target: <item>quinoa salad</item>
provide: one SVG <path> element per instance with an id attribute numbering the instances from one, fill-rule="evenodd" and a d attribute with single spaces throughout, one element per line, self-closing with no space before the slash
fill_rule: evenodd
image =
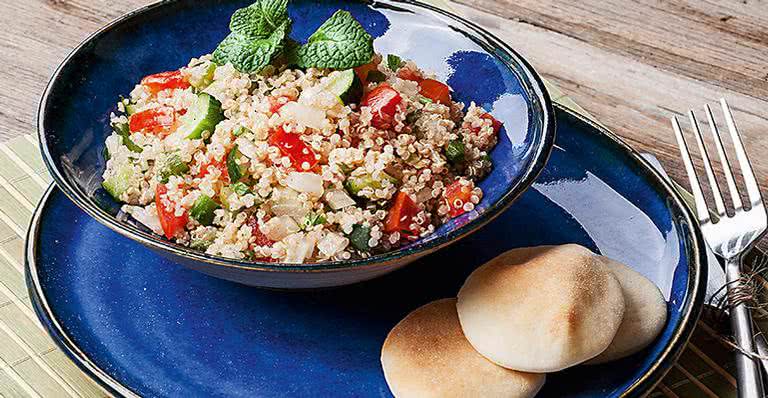
<path id="1" fill-rule="evenodd" d="M 362 258 L 391 250 L 427 236 L 447 220 L 473 210 L 484 194 L 477 184 L 493 167 L 489 153 L 496 144 L 501 124 L 480 106 L 452 101 L 452 89 L 429 72 L 393 54 L 375 54 L 371 38 L 347 11 L 338 11 L 302 45 L 288 38 L 291 22 L 285 11 L 286 1 L 262 0 L 233 14 L 230 33 L 213 53 L 192 59 L 184 68 L 145 76 L 126 98 L 121 97 L 111 118 L 112 133 L 105 141 L 106 166 L 102 186 L 122 207 L 122 211 L 156 233 L 189 248 L 228 258 L 265 262 L 306 263 Z"/>

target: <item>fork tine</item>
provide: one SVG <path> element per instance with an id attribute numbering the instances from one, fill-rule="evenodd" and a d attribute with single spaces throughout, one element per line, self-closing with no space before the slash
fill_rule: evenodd
<path id="1" fill-rule="evenodd" d="M 698 180 L 689 151 L 680 126 L 677 117 L 672 117 L 671 120 L 680 151 L 684 166 L 686 170 L 691 188 L 694 198 L 697 216 L 700 223 L 708 222 L 710 218 L 709 212 L 706 203 L 705 198 Z"/>
<path id="2" fill-rule="evenodd" d="M 715 144 L 719 159 L 722 165 L 733 205 L 736 210 L 741 209 L 743 206 L 739 192 L 732 172 L 730 163 L 724 148 L 721 136 L 710 107 L 707 103 L 705 106 L 705 111 L 707 115 L 710 128 Z"/>
<path id="3" fill-rule="evenodd" d="M 721 106 L 725 115 L 727 124 L 732 141 L 734 145 L 738 161 L 741 168 L 751 207 L 755 207 L 762 204 L 762 200 L 758 185 L 738 131 L 731 111 L 725 99 L 721 98 Z"/>
<path id="4" fill-rule="evenodd" d="M 694 130 L 694 134 L 700 154 L 701 154 L 706 176 L 713 194 L 715 205 L 717 212 L 721 217 L 726 215 L 726 212 L 723 199 L 714 172 L 707 150 L 704 143 L 702 134 L 700 130 L 698 122 L 693 111 L 689 109 L 689 117 Z"/>

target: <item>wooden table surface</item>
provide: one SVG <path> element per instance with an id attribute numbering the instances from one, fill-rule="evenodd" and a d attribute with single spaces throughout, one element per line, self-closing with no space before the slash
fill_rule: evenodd
<path id="1" fill-rule="evenodd" d="M 759 0 L 699 0 L 679 1 L 651 0 L 588 0 L 573 2 L 550 0 L 459 0 L 452 4 L 458 11 L 488 29 L 523 54 L 545 78 L 554 83 L 579 104 L 636 149 L 654 153 L 668 169 L 673 178 L 687 185 L 669 120 L 671 115 L 682 115 L 690 108 L 695 108 L 703 121 L 702 105 L 725 97 L 730 102 L 761 185 L 768 190 L 768 4 Z M 26 1 L 6 1 L 0 14 L 0 50 L 6 65 L 0 69 L 0 141 L 34 131 L 38 100 L 53 70 L 69 51 L 90 33 L 113 18 L 151 1 L 143 0 L 30 0 Z"/>

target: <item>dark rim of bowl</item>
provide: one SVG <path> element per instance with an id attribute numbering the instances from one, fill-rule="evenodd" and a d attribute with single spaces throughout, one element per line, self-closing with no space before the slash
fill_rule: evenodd
<path id="1" fill-rule="evenodd" d="M 244 261 L 211 255 L 178 245 L 143 231 L 131 225 L 117 221 L 115 217 L 93 204 L 81 190 L 69 182 L 56 167 L 49 151 L 45 131 L 45 112 L 51 91 L 61 72 L 82 48 L 126 20 L 179 0 L 167 0 L 144 6 L 126 14 L 109 23 L 85 39 L 66 57 L 53 74 L 41 98 L 37 118 L 39 142 L 45 163 L 53 178 L 66 196 L 92 217 L 116 232 L 151 247 L 193 260 L 226 267 L 262 271 L 286 271 L 309 272 L 340 271 L 352 268 L 374 267 L 384 262 L 394 261 L 417 254 L 426 254 L 459 240 L 490 222 L 505 210 L 533 183 L 545 166 L 553 147 L 555 136 L 555 121 L 552 103 L 543 81 L 526 60 L 507 45 L 481 27 L 454 14 L 415 0 L 388 0 L 384 3 L 406 3 L 432 11 L 459 22 L 474 30 L 497 49 L 504 51 L 522 68 L 518 71 L 511 62 L 497 57 L 502 63 L 519 76 L 533 103 L 538 103 L 542 110 L 540 115 L 543 128 L 541 141 L 535 149 L 532 160 L 524 172 L 521 180 L 475 219 L 447 233 L 406 248 L 375 255 L 367 258 L 348 261 L 331 261 L 299 264 L 271 263 L 252 261 Z"/>
<path id="2" fill-rule="evenodd" d="M 687 244 L 686 257 L 688 261 L 689 275 L 686 286 L 687 292 L 680 322 L 674 331 L 669 342 L 648 370 L 624 391 L 619 397 L 640 397 L 652 389 L 662 378 L 673 365 L 682 352 L 694 330 L 702 309 L 707 281 L 707 268 L 702 266 L 707 263 L 702 236 L 692 212 L 669 182 L 665 179 L 637 152 L 608 130 L 572 110 L 556 104 L 557 110 L 580 122 L 590 126 L 637 163 L 638 168 L 647 178 L 650 184 L 667 193 L 670 206 L 680 212 L 680 222 L 688 227 L 683 239 Z M 64 329 L 47 301 L 38 272 L 36 261 L 37 256 L 40 221 L 50 195 L 56 187 L 53 183 L 42 198 L 33 216 L 27 235 L 25 255 L 25 269 L 26 281 L 36 313 L 57 344 L 81 369 L 113 394 L 129 397 L 138 397 L 136 393 L 113 378 L 82 351 Z"/>

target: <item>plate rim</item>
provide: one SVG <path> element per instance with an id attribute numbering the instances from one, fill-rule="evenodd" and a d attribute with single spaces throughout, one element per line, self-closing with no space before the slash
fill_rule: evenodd
<path id="1" fill-rule="evenodd" d="M 86 194 L 63 176 L 52 157 L 46 135 L 46 110 L 53 88 L 59 77 L 72 60 L 84 48 L 106 33 L 128 20 L 169 4 L 178 3 L 185 0 L 159 0 L 129 12 L 107 23 L 80 42 L 63 60 L 57 67 L 46 85 L 38 106 L 36 123 L 39 146 L 46 167 L 54 180 L 66 196 L 82 210 L 108 228 L 148 247 L 196 262 L 227 269 L 279 273 L 324 273 L 356 271 L 379 267 L 416 256 L 425 255 L 459 241 L 488 224 L 505 211 L 529 188 L 545 168 L 553 149 L 556 135 L 556 119 L 553 102 L 542 78 L 525 58 L 508 44 L 477 24 L 451 12 L 416 0 L 358 0 L 369 5 L 393 3 L 409 4 L 434 12 L 470 27 L 496 47 L 506 52 L 509 57 L 520 64 L 520 68 L 511 68 L 509 61 L 499 59 L 511 70 L 524 76 L 521 80 L 521 86 L 531 97 L 531 102 L 540 103 L 542 118 L 541 143 L 535 147 L 531 163 L 524 169 L 521 180 L 487 208 L 483 214 L 443 235 L 402 249 L 351 261 L 328 261 L 301 265 L 237 260 L 195 251 L 140 230 L 134 226 L 120 222 L 113 216 L 91 202 Z"/>
<path id="2" fill-rule="evenodd" d="M 555 104 L 556 111 L 589 127 L 596 133 L 603 136 L 631 159 L 636 161 L 639 168 L 644 172 L 649 183 L 657 185 L 667 193 L 684 217 L 683 223 L 688 225 L 689 255 L 689 277 L 687 283 L 688 291 L 680 324 L 665 347 L 647 371 L 621 393 L 620 397 L 639 397 L 651 390 L 663 377 L 676 361 L 689 341 L 702 311 L 707 278 L 706 255 L 703 238 L 692 212 L 669 182 L 657 171 L 636 151 L 609 130 L 590 119 L 563 105 Z M 60 189 L 53 182 L 47 189 L 36 208 L 26 236 L 25 263 L 25 278 L 35 312 L 47 331 L 62 351 L 82 370 L 101 386 L 116 395 L 133 398 L 141 396 L 134 391 L 116 380 L 88 357 L 64 330 L 47 300 L 38 274 L 36 261 L 41 219 L 51 194 L 55 189 Z"/>

